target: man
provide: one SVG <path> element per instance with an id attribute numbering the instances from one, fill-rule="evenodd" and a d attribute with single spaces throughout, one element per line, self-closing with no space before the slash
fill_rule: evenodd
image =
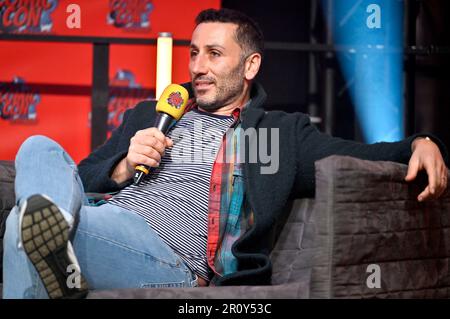
<path id="1" fill-rule="evenodd" d="M 330 137 L 317 131 L 304 113 L 264 112 L 265 94 L 261 86 L 254 82 L 262 61 L 263 41 L 261 32 L 251 19 L 239 12 L 223 9 L 203 11 L 197 18 L 197 25 L 192 36 L 189 67 L 195 99 L 182 118 L 166 136 L 154 128 L 148 128 L 155 119 L 154 102 L 143 102 L 125 113 L 123 123 L 106 143 L 90 155 L 77 166 L 59 145 L 44 137 L 32 137 L 21 146 L 16 159 L 16 194 L 19 204 L 8 217 L 5 241 L 4 276 L 4 296 L 12 298 L 33 297 L 83 297 L 89 289 L 144 287 L 187 287 L 211 285 L 249 285 L 270 284 L 271 272 L 270 253 L 275 221 L 282 217 L 284 205 L 288 199 L 314 195 L 314 161 L 332 154 L 343 154 L 371 160 L 386 160 L 409 163 L 406 181 L 412 181 L 420 170 L 427 170 L 429 183 L 417 200 L 427 200 L 439 197 L 446 188 L 447 169 L 441 154 L 445 149 L 436 138 L 416 135 L 399 142 L 368 145 Z M 252 155 L 249 147 L 264 131 L 270 139 L 278 137 L 270 148 L 278 156 L 276 170 L 264 173 L 264 161 L 238 160 Z M 116 194 L 103 205 L 90 206 L 84 191 Z M 138 186 L 130 184 L 137 164 L 149 165 L 153 170 Z M 189 132 L 200 130 L 201 138 L 190 138 Z M 201 156 L 201 161 L 192 160 L 200 152 L 211 156 Z M 82 276 L 71 276 L 77 271 L 80 267 Z M 241 135 L 249 130 L 256 134 Z"/>

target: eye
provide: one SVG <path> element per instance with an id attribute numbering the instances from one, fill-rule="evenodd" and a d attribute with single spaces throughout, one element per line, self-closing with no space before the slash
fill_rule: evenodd
<path id="1" fill-rule="evenodd" d="M 221 53 L 217 51 L 211 51 L 211 53 L 210 53 L 213 57 L 217 57 L 221 56 Z"/>
<path id="2" fill-rule="evenodd" d="M 193 57 L 195 57 L 198 53 L 198 51 L 196 50 L 191 50 L 190 52 L 190 56 Z"/>

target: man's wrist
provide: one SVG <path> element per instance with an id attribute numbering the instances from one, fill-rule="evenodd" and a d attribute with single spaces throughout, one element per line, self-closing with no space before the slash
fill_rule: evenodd
<path id="1" fill-rule="evenodd" d="M 413 153 L 415 149 L 417 147 L 417 143 L 421 141 L 422 139 L 422 141 L 433 142 L 428 136 L 420 136 L 416 138 L 415 138 L 411 144 L 411 148 Z"/>
<path id="2" fill-rule="evenodd" d="M 120 184 L 132 178 L 133 174 L 129 169 L 126 157 L 119 162 L 113 171 L 110 178 L 118 184 Z"/>

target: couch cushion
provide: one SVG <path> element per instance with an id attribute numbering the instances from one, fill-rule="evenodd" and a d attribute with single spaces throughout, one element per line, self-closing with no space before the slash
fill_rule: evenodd
<path id="1" fill-rule="evenodd" d="M 14 162 L 10 161 L 0 161 L 0 222 L 4 213 L 8 213 L 14 205 L 15 200 L 14 191 L 14 183 L 15 173 Z"/>
<path id="2" fill-rule="evenodd" d="M 309 282 L 312 263 L 312 258 L 314 250 L 315 227 L 312 218 L 314 203 L 314 199 L 303 199 L 290 202 L 286 208 L 290 212 L 286 221 L 279 221 L 279 236 L 275 246 L 271 254 L 271 258 L 273 266 L 272 281 L 273 285 L 285 284 L 295 282 Z"/>
<path id="3" fill-rule="evenodd" d="M 97 291 L 92 291 L 87 298 L 183 298 L 228 298 L 233 299 L 240 298 L 249 299 L 256 298 L 260 299 L 271 298 L 309 298 L 310 277 L 313 247 L 313 226 L 309 226 L 314 201 L 310 198 L 289 202 L 286 208 L 290 213 L 285 220 L 279 221 L 278 225 L 280 234 L 271 256 L 273 264 L 272 286 L 243 286 L 221 287 L 181 288 L 163 288 L 153 289 L 149 288 L 135 289 L 124 289 Z M 305 225 L 307 225 L 308 234 L 304 233 Z"/>
<path id="4" fill-rule="evenodd" d="M 269 298 L 274 299 L 308 298 L 309 286 L 306 282 L 296 282 L 294 283 L 271 286 L 244 286 L 210 287 L 184 288 L 145 288 L 93 291 L 88 294 L 88 299 L 110 298 L 131 299 L 155 299 L 159 298 L 172 299 L 208 299 L 212 298 L 217 299 L 265 299 Z"/>
<path id="5" fill-rule="evenodd" d="M 332 156 L 316 163 L 316 202 L 314 218 L 318 236 L 317 241 L 320 248 L 316 250 L 311 281 L 311 296 L 330 298 L 342 297 L 349 298 L 355 297 L 440 298 L 450 298 L 450 274 L 449 270 L 450 252 L 450 194 L 448 190 L 443 197 L 436 201 L 420 203 L 415 199 L 424 187 L 427 177 L 422 175 L 422 181 L 409 184 L 404 181 L 407 169 L 406 165 L 389 162 L 371 162 L 348 157 Z M 366 283 L 373 270 L 367 271 L 370 264 L 379 265 L 381 288 L 369 288 Z"/>
<path id="6" fill-rule="evenodd" d="M 5 229 L 5 225 L 6 219 L 15 202 L 14 187 L 14 181 L 15 175 L 14 162 L 10 161 L 0 161 L 0 283 L 2 282 L 2 278 L 3 250 L 3 237 Z"/>

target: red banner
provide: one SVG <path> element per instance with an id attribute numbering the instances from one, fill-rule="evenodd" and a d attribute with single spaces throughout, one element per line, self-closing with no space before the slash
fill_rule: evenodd
<path id="1" fill-rule="evenodd" d="M 171 32 L 176 39 L 189 39 L 193 28 L 196 15 L 204 8 L 220 8 L 220 0 L 77 0 L 0 0 L 0 32 L 13 33 L 41 33 L 57 35 L 87 36 L 130 37 L 142 37 L 153 38 L 157 36 L 159 32 Z M 79 28 L 75 27 L 78 13 L 80 22 Z"/>
<path id="2" fill-rule="evenodd" d="M 0 159 L 13 160 L 21 143 L 29 136 L 39 134 L 46 135 L 60 143 L 77 162 L 90 153 L 91 126 L 90 119 L 93 48 L 91 44 L 0 41 L 0 128 L 1 135 Z M 174 39 L 189 39 L 194 26 L 195 16 L 202 10 L 209 7 L 218 8 L 221 0 L 86 0 L 82 1 L 64 0 L 0 0 L 0 33 L 27 34 L 44 34 L 71 36 L 123 37 L 156 38 L 159 32 L 172 32 Z M 156 45 L 110 45 L 110 90 L 108 127 L 111 131 L 120 124 L 124 111 L 144 99 L 154 99 L 156 73 Z M 181 83 L 189 80 L 188 68 L 189 48 L 175 46 L 173 53 L 173 83 Z"/>

